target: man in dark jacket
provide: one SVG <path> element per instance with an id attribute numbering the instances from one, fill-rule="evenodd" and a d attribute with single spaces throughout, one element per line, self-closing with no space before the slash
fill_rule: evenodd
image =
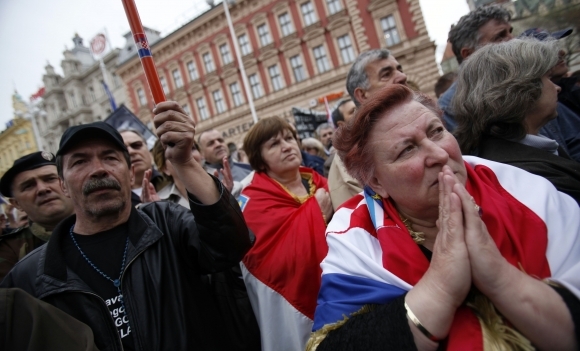
<path id="1" fill-rule="evenodd" d="M 34 296 L 59 308 L 90 327 L 94 333 L 96 346 L 102 350 L 227 350 L 232 348 L 222 334 L 215 304 L 202 285 L 201 275 L 221 270 L 239 262 L 251 245 L 250 235 L 236 201 L 223 187 L 220 181 L 210 176 L 192 156 L 195 126 L 176 102 L 164 102 L 156 106 L 154 121 L 158 135 L 165 149 L 165 158 L 170 160 L 188 192 L 191 210 L 168 202 L 154 202 L 135 209 L 130 203 L 132 175 L 129 155 L 120 134 L 107 124 L 99 122 L 71 127 L 63 135 L 57 155 L 57 167 L 63 192 L 72 199 L 76 214 L 66 219 L 56 227 L 48 244 L 37 250 L 19 262 L 2 283 L 2 287 L 19 287 Z"/>
<path id="2" fill-rule="evenodd" d="M 59 222 L 73 213 L 73 206 L 71 200 L 63 194 L 58 178 L 55 162 L 55 156 L 49 152 L 39 151 L 24 156 L 16 160 L 13 165 L 3 176 L 0 181 L 0 193 L 5 197 L 9 198 L 11 205 L 27 214 L 28 218 L 27 225 L 15 229 L 10 232 L 4 232 L 0 228 L 0 282 L 19 260 L 48 241 L 52 231 Z"/>

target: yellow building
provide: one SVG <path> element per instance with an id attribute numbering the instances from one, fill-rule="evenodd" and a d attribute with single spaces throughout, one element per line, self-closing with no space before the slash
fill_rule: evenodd
<path id="1" fill-rule="evenodd" d="M 22 99 L 16 91 L 13 95 L 14 118 L 6 124 L 6 129 L 0 133 L 0 177 L 11 167 L 16 159 L 33 152 L 38 151 L 38 147 L 34 135 L 33 127 L 30 121 L 23 117 L 28 111 L 26 103 Z"/>

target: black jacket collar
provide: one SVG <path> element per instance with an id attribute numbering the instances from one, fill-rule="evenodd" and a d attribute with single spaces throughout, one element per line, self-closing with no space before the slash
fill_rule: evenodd
<path id="1" fill-rule="evenodd" d="M 41 260 L 41 264 L 44 263 L 44 269 L 42 273 L 55 278 L 63 282 L 67 281 L 67 267 L 64 259 L 63 250 L 63 242 L 69 234 L 71 226 L 76 222 L 76 215 L 73 214 L 58 224 L 54 230 L 51 239 L 46 246 L 45 255 Z M 143 213 L 132 206 L 130 216 L 128 220 L 129 236 L 130 243 L 127 255 L 127 261 L 129 262 L 139 253 L 154 242 L 158 240 L 163 234 L 155 225 L 153 221 Z"/>

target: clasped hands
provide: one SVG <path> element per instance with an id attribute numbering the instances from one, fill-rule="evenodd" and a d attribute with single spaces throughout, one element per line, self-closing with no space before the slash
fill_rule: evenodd
<path id="1" fill-rule="evenodd" d="M 439 217 L 437 221 L 438 233 L 434 244 L 432 258 L 429 268 L 421 279 L 405 298 L 410 307 L 421 321 L 427 324 L 427 328 L 435 336 L 441 338 L 446 337 L 456 310 L 464 301 L 473 284 L 482 293 L 492 300 L 496 296 L 501 295 L 504 286 L 511 283 L 513 269 L 507 269 L 511 265 L 503 258 L 480 216 L 476 203 L 448 166 L 444 166 L 439 175 Z"/>

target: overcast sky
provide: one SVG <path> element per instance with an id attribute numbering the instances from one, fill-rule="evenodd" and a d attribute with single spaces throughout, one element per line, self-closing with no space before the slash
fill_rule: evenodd
<path id="1" fill-rule="evenodd" d="M 5 123 L 13 117 L 12 96 L 14 89 L 26 100 L 42 86 L 42 79 L 47 61 L 53 65 L 58 73 L 63 74 L 60 65 L 65 47 L 73 48 L 72 38 L 76 32 L 85 40 L 85 45 L 98 33 L 106 29 L 113 47 L 122 47 L 124 43 L 123 35 L 129 31 L 129 27 L 121 0 L 0 0 L 0 46 L 2 54 L 0 56 L 0 130 L 5 130 Z M 166 0 L 162 1 L 146 0 L 135 0 L 143 25 L 161 31 L 162 35 L 166 35 L 208 8 L 205 0 Z M 469 10 L 465 0 L 420 0 L 429 35 L 438 44 L 437 55 L 438 63 L 442 55 L 450 26 Z"/>

